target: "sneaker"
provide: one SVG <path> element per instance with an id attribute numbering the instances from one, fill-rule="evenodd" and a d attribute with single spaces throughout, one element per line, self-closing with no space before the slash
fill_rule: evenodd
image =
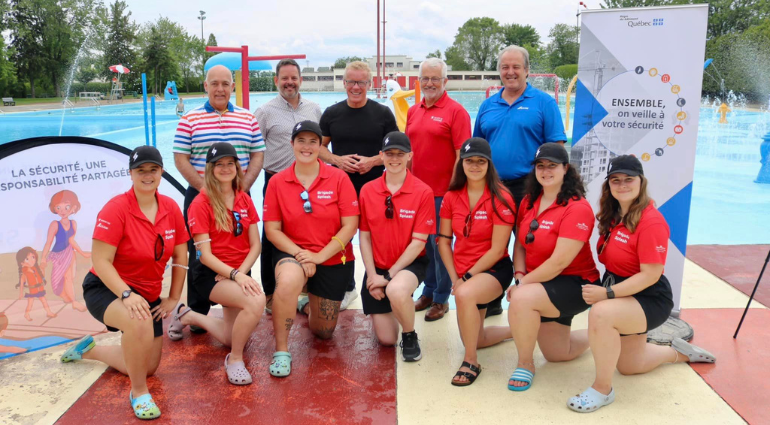
<path id="1" fill-rule="evenodd" d="M 194 325 L 190 325 L 189 327 L 191 332 L 197 334 L 203 334 L 207 333 L 207 330 L 203 328 Z"/>
<path id="2" fill-rule="evenodd" d="M 358 294 L 356 290 L 351 290 L 353 291 L 347 291 L 345 294 L 340 306 L 340 311 L 346 310 L 350 305 L 358 296 Z"/>
<path id="3" fill-rule="evenodd" d="M 485 318 L 488 318 L 493 316 L 502 314 L 503 310 L 501 304 L 501 299 L 497 300 L 495 300 L 489 303 L 487 309 L 486 313 Z"/>
<path id="4" fill-rule="evenodd" d="M 408 362 L 415 362 L 421 359 L 421 351 L 418 340 L 418 337 L 415 331 L 407 333 L 402 333 L 402 339 L 400 343 L 400 346 L 402 350 L 402 357 L 403 361 Z"/>

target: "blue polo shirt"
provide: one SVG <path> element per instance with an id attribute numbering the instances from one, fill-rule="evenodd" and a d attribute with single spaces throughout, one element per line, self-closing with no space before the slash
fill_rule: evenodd
<path id="1" fill-rule="evenodd" d="M 509 180 L 524 177 L 530 172 L 532 161 L 539 146 L 547 142 L 567 141 L 558 105 L 553 97 L 527 83 L 526 89 L 514 103 L 510 105 L 502 98 L 502 90 L 487 99 L 481 104 L 475 123 L 473 136 L 486 139 L 490 144 L 493 156 L 493 162 L 502 180 Z"/>

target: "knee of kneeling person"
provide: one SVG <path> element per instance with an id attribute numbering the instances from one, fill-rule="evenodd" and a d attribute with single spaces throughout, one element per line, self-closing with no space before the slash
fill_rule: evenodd
<path id="1" fill-rule="evenodd" d="M 385 291 L 386 295 L 391 302 L 397 302 L 402 301 L 407 298 L 411 298 L 411 294 L 406 289 L 401 286 L 397 285 L 390 284 L 385 287 Z"/>
<path id="2" fill-rule="evenodd" d="M 626 376 L 640 374 L 638 365 L 628 363 L 618 362 L 617 367 L 618 372 L 622 375 Z"/>
<path id="3" fill-rule="evenodd" d="M 510 305 L 509 309 L 513 311 L 527 308 L 535 304 L 536 293 L 527 285 L 523 286 L 520 286 L 513 290 L 510 297 Z"/>
<path id="4" fill-rule="evenodd" d="M 612 310 L 608 303 L 601 301 L 591 306 L 589 313 L 589 328 L 596 327 L 602 327 L 611 326 L 613 317 Z"/>
<path id="5" fill-rule="evenodd" d="M 397 343 L 397 339 L 398 339 L 397 335 L 379 335 L 378 333 L 377 337 L 380 344 L 387 347 L 395 346 Z"/>
<path id="6" fill-rule="evenodd" d="M 243 310 L 255 315 L 261 315 L 264 310 L 266 303 L 266 298 L 264 294 L 260 294 L 256 296 L 251 296 L 245 297 L 246 302 L 243 307 Z"/>
<path id="7" fill-rule="evenodd" d="M 122 332 L 133 339 L 148 341 L 151 341 L 154 337 L 153 319 L 144 319 L 140 320 L 136 318 L 127 321 L 121 329 Z"/>
<path id="8" fill-rule="evenodd" d="M 332 338 L 335 328 L 329 328 L 322 326 L 318 327 L 311 327 L 311 331 L 314 335 L 320 339 L 327 340 Z"/>

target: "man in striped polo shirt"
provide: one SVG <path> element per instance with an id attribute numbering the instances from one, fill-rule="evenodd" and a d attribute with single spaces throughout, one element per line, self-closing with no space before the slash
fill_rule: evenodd
<path id="1" fill-rule="evenodd" d="M 294 127 L 297 123 L 307 120 L 318 122 L 321 116 L 321 110 L 318 104 L 301 97 L 299 90 L 302 83 L 302 79 L 299 65 L 292 59 L 284 59 L 277 64 L 274 82 L 280 94 L 266 103 L 255 111 L 255 115 L 260 125 L 265 141 L 266 147 L 264 167 L 265 172 L 263 192 L 263 198 L 270 178 L 275 174 L 289 167 L 295 159 L 291 143 L 291 135 Z M 266 238 L 263 227 L 262 244 L 262 251 L 260 259 L 262 284 L 267 298 L 267 309 L 271 312 L 272 300 L 272 295 L 275 289 L 275 279 L 272 258 L 273 244 Z"/>
<path id="2" fill-rule="evenodd" d="M 240 164 L 245 173 L 243 190 L 248 192 L 261 171 L 264 157 L 265 146 L 258 122 L 250 111 L 233 105 L 230 100 L 234 85 L 231 71 L 223 66 L 219 65 L 211 68 L 207 73 L 204 88 L 208 95 L 208 100 L 205 104 L 190 111 L 182 116 L 178 125 L 173 145 L 175 166 L 189 184 L 185 195 L 184 208 L 185 222 L 187 222 L 187 212 L 190 205 L 204 184 L 203 176 L 206 164 L 206 155 L 210 146 L 217 142 L 227 142 L 235 147 Z M 197 261 L 196 251 L 192 239 L 188 243 L 189 261 L 188 280 L 188 304 L 195 312 L 206 315 L 210 307 L 208 297 L 200 296 L 189 282 L 193 282 L 192 271 Z"/>

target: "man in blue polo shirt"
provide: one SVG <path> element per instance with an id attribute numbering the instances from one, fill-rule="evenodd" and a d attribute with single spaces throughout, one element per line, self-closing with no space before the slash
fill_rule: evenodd
<path id="1" fill-rule="evenodd" d="M 480 107 L 476 118 L 473 136 L 486 139 L 491 146 L 494 165 L 505 185 L 513 195 L 517 210 L 524 193 L 524 183 L 531 168 L 531 163 L 539 146 L 548 142 L 557 142 L 564 143 L 566 139 L 561 115 L 557 104 L 552 96 L 531 86 L 527 81 L 529 73 L 529 55 L 527 50 L 519 46 L 511 45 L 502 50 L 498 56 L 498 68 L 504 89 L 484 101 Z M 502 297 L 489 304 L 486 317 L 503 313 L 500 304 Z"/>

